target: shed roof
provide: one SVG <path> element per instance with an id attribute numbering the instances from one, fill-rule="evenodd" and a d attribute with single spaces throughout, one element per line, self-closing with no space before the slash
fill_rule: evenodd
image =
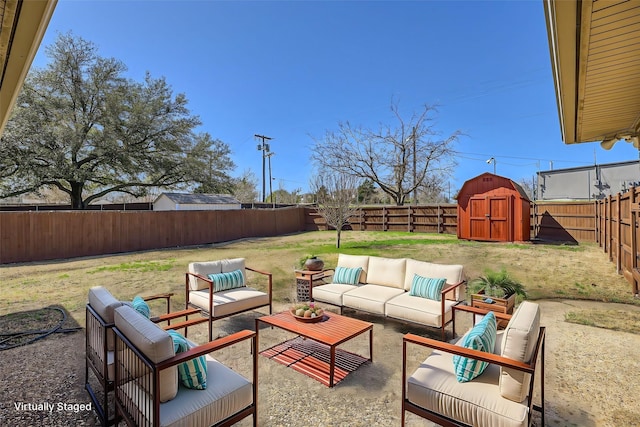
<path id="1" fill-rule="evenodd" d="M 502 176 L 497 175 L 487 172 L 479 175 L 466 181 L 464 183 L 456 196 L 456 200 L 461 194 L 464 194 L 466 190 L 465 187 L 469 185 L 473 181 L 481 179 L 488 176 L 493 177 L 498 177 L 501 181 L 505 181 L 509 183 L 515 191 L 517 191 L 522 198 L 528 201 L 530 201 L 529 197 L 524 189 L 521 185 L 510 179 Z"/>
<path id="2" fill-rule="evenodd" d="M 240 204 L 241 202 L 231 195 L 221 194 L 206 194 L 170 193 L 162 193 L 159 197 L 163 195 L 167 197 L 175 203 L 180 204 Z"/>

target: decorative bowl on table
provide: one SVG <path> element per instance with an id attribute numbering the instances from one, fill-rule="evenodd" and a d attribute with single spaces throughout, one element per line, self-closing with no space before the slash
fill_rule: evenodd
<path id="1" fill-rule="evenodd" d="M 325 317 L 324 312 L 322 308 L 318 307 L 312 302 L 308 303 L 302 303 L 292 307 L 289 311 L 292 316 L 297 320 L 302 322 L 313 323 L 322 321 Z"/>

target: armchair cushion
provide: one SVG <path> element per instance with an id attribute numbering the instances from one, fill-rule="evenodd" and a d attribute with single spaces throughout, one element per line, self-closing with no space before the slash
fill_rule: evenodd
<path id="1" fill-rule="evenodd" d="M 468 332 L 461 340 L 460 345 L 466 348 L 492 353 L 494 348 L 496 339 L 497 325 L 494 313 L 490 311 L 487 315 Z M 481 374 L 489 364 L 483 361 L 456 355 L 453 355 L 453 362 L 458 382 L 467 382 L 472 380 Z"/>
<path id="2" fill-rule="evenodd" d="M 412 285 L 409 293 L 413 296 L 417 296 L 437 301 L 441 301 L 441 293 L 445 283 L 446 283 L 446 279 L 442 278 L 433 278 L 425 277 L 415 274 L 414 276 Z"/>
<path id="3" fill-rule="evenodd" d="M 158 326 L 147 319 L 127 305 L 123 305 L 115 310 L 114 315 L 115 326 L 143 353 L 154 363 L 161 362 L 175 355 L 173 342 L 169 334 Z M 160 401 L 165 402 L 171 400 L 176 396 L 178 389 L 178 374 L 177 369 L 174 365 L 160 372 Z"/>
<path id="4" fill-rule="evenodd" d="M 178 365 L 178 374 L 180 382 L 183 386 L 191 389 L 204 390 L 207 386 L 206 380 L 207 376 L 207 366 L 205 356 L 203 355 L 187 361 Z M 188 351 L 190 347 L 189 343 L 183 335 L 173 330 L 167 330 L 173 341 L 175 354 Z"/>
<path id="5" fill-rule="evenodd" d="M 213 274 L 209 274 L 208 278 L 212 280 L 214 288 L 214 292 L 218 292 L 231 289 L 245 286 L 245 282 L 243 273 L 240 269 L 229 272 L 226 272 Z"/>
<path id="6" fill-rule="evenodd" d="M 468 425 L 500 427 L 527 427 L 528 410 L 527 406 L 501 397 L 499 393 L 499 365 L 489 364 L 482 376 L 474 381 L 463 383 L 457 382 L 451 354 L 435 350 L 430 355 L 407 380 L 407 400 L 423 408 L 458 419 Z"/>
<path id="7" fill-rule="evenodd" d="M 342 284 L 357 285 L 359 281 L 360 276 L 362 272 L 362 267 L 353 268 L 343 267 L 337 266 L 335 270 L 333 277 L 333 283 L 338 284 Z"/>
<path id="8" fill-rule="evenodd" d="M 530 363 L 536 343 L 538 339 L 540 327 L 540 314 L 539 305 L 529 301 L 523 301 L 516 310 L 505 329 L 501 349 L 501 355 L 521 362 Z M 521 402 L 525 399 L 528 392 L 531 375 L 512 369 L 502 367 L 500 370 L 500 391 L 502 396 L 516 402 Z"/>
<path id="9" fill-rule="evenodd" d="M 236 270 L 241 270 L 244 277 L 245 271 L 245 258 L 235 258 L 204 262 L 193 262 L 188 265 L 188 272 L 196 274 L 206 278 L 211 274 L 214 274 L 230 272 Z M 209 285 L 206 281 L 200 279 L 194 276 L 189 276 L 189 290 L 197 290 L 208 289 Z"/>
<path id="10" fill-rule="evenodd" d="M 114 310 L 122 305 L 122 302 L 118 300 L 104 287 L 94 287 L 89 290 L 88 297 L 89 304 L 102 319 L 106 324 L 113 324 L 114 320 Z M 107 330 L 107 351 L 113 351 L 115 346 L 114 334 L 112 330 Z M 100 351 L 97 347 L 96 351 Z"/>

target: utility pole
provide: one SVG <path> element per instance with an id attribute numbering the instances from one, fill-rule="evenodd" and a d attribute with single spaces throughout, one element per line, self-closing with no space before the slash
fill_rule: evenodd
<path id="1" fill-rule="evenodd" d="M 269 182 L 269 188 L 272 205 L 273 208 L 275 208 L 275 200 L 272 188 L 272 180 L 273 180 L 272 176 L 271 161 L 271 157 L 276 154 L 274 152 L 270 152 L 266 154 L 267 159 L 268 157 L 268 162 Z"/>
<path id="2" fill-rule="evenodd" d="M 264 203 L 266 202 L 265 185 L 265 161 L 267 154 L 270 150 L 269 144 L 266 144 L 265 141 L 271 140 L 273 138 L 262 135 L 254 134 L 255 137 L 262 140 L 262 144 L 258 144 L 257 149 L 262 152 L 262 202 Z"/>

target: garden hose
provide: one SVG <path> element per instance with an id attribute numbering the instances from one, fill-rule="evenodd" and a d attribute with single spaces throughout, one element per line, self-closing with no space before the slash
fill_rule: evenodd
<path id="1" fill-rule="evenodd" d="M 29 344 L 46 337 L 54 333 L 65 333 L 74 332 L 82 329 L 81 327 L 69 328 L 62 328 L 62 326 L 65 322 L 67 318 L 65 311 L 56 307 L 44 307 L 47 309 L 59 311 L 62 315 L 62 318 L 58 324 L 50 329 L 42 330 L 34 330 L 22 331 L 7 333 L 0 333 L 0 351 L 9 349 Z M 26 341 L 19 341 L 19 338 L 25 337 L 32 335 L 36 336 Z"/>

